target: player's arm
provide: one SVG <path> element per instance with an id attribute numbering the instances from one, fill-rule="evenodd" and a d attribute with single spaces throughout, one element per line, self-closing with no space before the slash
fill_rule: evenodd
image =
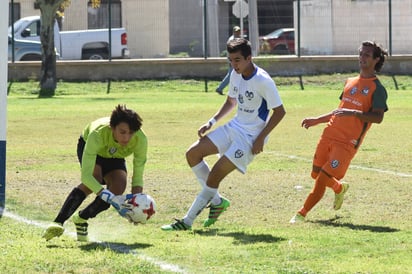
<path id="1" fill-rule="evenodd" d="M 252 147 L 252 152 L 253 154 L 257 154 L 263 151 L 263 148 L 265 139 L 271 132 L 280 122 L 284 117 L 286 113 L 286 112 L 283 105 L 278 106 L 272 109 L 273 111 L 271 116 L 268 122 L 256 139 Z"/>
<path id="2" fill-rule="evenodd" d="M 132 186 L 131 190 L 132 194 L 141 193 L 143 192 L 143 187 L 144 183 L 143 178 L 144 169 L 147 159 L 147 153 L 148 145 L 147 138 L 143 132 L 143 131 L 139 130 L 136 134 L 137 134 L 139 140 L 135 148 L 133 155 L 133 167 Z"/>
<path id="3" fill-rule="evenodd" d="M 98 150 L 100 142 L 100 138 L 94 134 L 90 134 L 86 143 L 82 158 L 81 173 L 81 182 L 92 191 L 96 194 L 100 193 L 103 189 L 103 187 L 99 181 L 93 176 L 96 160 Z"/>
<path id="4" fill-rule="evenodd" d="M 227 96 L 226 100 L 222 106 L 221 107 L 208 122 L 202 125 L 198 130 L 198 137 L 202 137 L 206 131 L 210 130 L 213 125 L 219 120 L 224 117 L 234 109 L 237 104 L 237 103 L 236 99 L 231 97 Z"/>
<path id="5" fill-rule="evenodd" d="M 93 176 L 97 154 L 97 153 L 102 145 L 102 140 L 98 134 L 90 134 L 87 139 L 85 147 L 82 158 L 81 177 L 81 181 L 85 186 L 91 190 L 104 201 L 112 205 L 118 212 L 123 217 L 127 211 L 127 210 L 121 208 L 121 204 L 123 203 L 124 199 L 122 195 L 115 195 L 109 190 L 104 188 L 97 179 Z"/>
<path id="6" fill-rule="evenodd" d="M 360 111 L 362 110 L 348 109 L 342 108 L 340 109 L 336 109 L 333 113 L 337 116 L 353 116 L 357 118 L 363 122 L 370 123 L 381 123 L 384 117 L 384 114 L 385 110 L 383 109 L 373 109 L 370 111 L 366 112 Z"/>
<path id="7" fill-rule="evenodd" d="M 321 123 L 327 123 L 333 115 L 334 114 L 333 111 L 328 113 L 327 113 L 317 117 L 308 117 L 302 120 L 301 125 L 303 127 L 307 129 L 310 127 L 317 125 Z"/>

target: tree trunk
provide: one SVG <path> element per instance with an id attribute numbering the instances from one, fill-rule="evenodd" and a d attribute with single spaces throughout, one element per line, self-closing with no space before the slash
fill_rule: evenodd
<path id="1" fill-rule="evenodd" d="M 41 13 L 41 24 L 40 39 L 42 46 L 42 63 L 40 77 L 40 88 L 39 97 L 51 97 L 55 95 L 55 90 L 57 85 L 56 72 L 56 56 L 54 38 L 54 32 L 55 16 L 58 8 L 64 0 L 36 0 L 39 5 Z"/>

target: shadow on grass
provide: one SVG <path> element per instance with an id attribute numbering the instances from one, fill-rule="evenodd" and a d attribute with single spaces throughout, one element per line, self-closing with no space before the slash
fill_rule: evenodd
<path id="1" fill-rule="evenodd" d="M 81 249 L 85 251 L 92 251 L 99 250 L 110 249 L 115 252 L 121 254 L 134 254 L 136 253 L 135 249 L 142 249 L 147 248 L 153 246 L 149 244 L 134 243 L 136 244 L 113 243 L 115 242 L 91 242 L 93 243 L 88 243 L 79 247 Z"/>
<path id="2" fill-rule="evenodd" d="M 342 218 L 342 217 L 337 216 L 328 220 L 324 220 L 312 221 L 312 223 L 315 223 L 320 224 L 325 226 L 342 227 L 346 227 L 353 230 L 362 230 L 380 233 L 397 232 L 401 230 L 389 227 L 379 226 L 361 225 L 357 225 L 350 223 L 339 222 L 338 220 Z"/>
<path id="3" fill-rule="evenodd" d="M 234 239 L 234 244 L 241 245 L 241 244 L 246 245 L 246 244 L 263 243 L 275 243 L 286 240 L 285 238 L 277 237 L 274 236 L 269 234 L 250 234 L 243 232 L 219 232 L 215 229 L 211 229 L 213 230 L 202 231 L 204 230 L 198 230 L 194 231 L 194 233 L 205 236 L 212 236 L 233 237 Z"/>

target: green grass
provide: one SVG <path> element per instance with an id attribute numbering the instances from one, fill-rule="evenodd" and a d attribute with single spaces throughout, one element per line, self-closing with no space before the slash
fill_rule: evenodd
<path id="1" fill-rule="evenodd" d="M 12 83 L 8 100 L 7 165 L 7 212 L 34 221 L 27 224 L 4 215 L 0 220 L 0 265 L 4 273 L 165 273 L 180 271 L 191 273 L 412 273 L 412 235 L 411 198 L 412 188 L 411 129 L 412 77 L 396 76 L 399 90 L 395 90 L 393 79 L 387 76 L 381 77 L 389 92 L 389 109 L 382 124 L 372 127 L 345 178 L 351 185 L 341 210 L 337 212 L 332 209 L 333 193 L 328 189 L 323 199 L 309 214 L 306 223 L 292 226 L 287 222 L 301 205 L 314 184 L 310 177 L 311 159 L 323 125 L 307 130 L 300 128 L 300 122 L 305 116 L 319 115 L 336 107 L 343 82 L 348 75 L 303 76 L 305 90 L 301 90 L 298 78 L 275 78 L 287 112 L 285 119 L 273 132 L 263 154 L 259 155 L 249 167 L 246 175 L 235 172 L 223 180 L 219 191 L 231 200 L 232 206 L 210 230 L 202 228 L 201 223 L 208 211 L 203 212 L 195 222 L 191 232 L 162 232 L 160 226 L 171 222 L 173 217 L 183 217 L 200 188 L 186 162 L 184 155 L 186 150 L 197 138 L 196 129 L 212 116 L 225 98 L 213 92 L 218 82 L 210 81 L 207 93 L 204 81 L 188 80 L 122 82 L 112 82 L 108 93 L 108 83 L 59 83 L 55 98 L 37 99 L 37 83 Z M 105 211 L 90 221 L 89 232 L 93 242 L 78 244 L 70 233 L 46 243 L 41 237 L 42 229 L 54 218 L 70 190 L 79 183 L 79 168 L 76 157 L 77 138 L 84 125 L 93 119 L 109 114 L 117 103 L 124 103 L 137 110 L 144 120 L 143 127 L 149 139 L 149 158 L 145 171 L 145 191 L 155 198 L 159 210 L 147 225 L 134 226 L 118 216 L 114 210 Z M 67 231 L 73 233 L 75 227 L 69 220 L 65 225 Z M 207 160 L 212 164 L 217 157 L 211 157 Z"/>

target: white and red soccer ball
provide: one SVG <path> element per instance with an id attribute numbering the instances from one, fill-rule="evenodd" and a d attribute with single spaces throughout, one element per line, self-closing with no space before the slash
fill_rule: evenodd
<path id="1" fill-rule="evenodd" d="M 132 198 L 125 200 L 129 208 L 131 205 L 131 212 L 127 214 L 127 218 L 132 222 L 136 224 L 145 224 L 156 212 L 156 204 L 154 200 L 150 195 L 142 193 L 137 193 L 139 194 L 134 194 Z"/>

